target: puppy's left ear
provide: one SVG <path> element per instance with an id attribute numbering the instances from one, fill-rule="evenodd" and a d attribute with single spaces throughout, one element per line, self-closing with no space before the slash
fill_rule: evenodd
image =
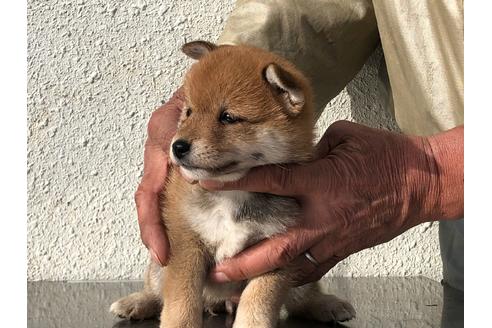
<path id="1" fill-rule="evenodd" d="M 210 42 L 198 40 L 199 41 L 194 41 L 184 44 L 181 49 L 183 53 L 184 53 L 189 57 L 193 59 L 198 60 L 203 57 L 203 56 L 216 49 L 217 49 L 218 46 Z"/>
<path id="2" fill-rule="evenodd" d="M 265 68 L 263 72 L 265 80 L 269 83 L 275 93 L 281 98 L 284 105 L 290 115 L 295 116 L 300 113 L 305 103 L 305 97 L 300 83 L 294 76 L 278 65 L 272 63 Z"/>

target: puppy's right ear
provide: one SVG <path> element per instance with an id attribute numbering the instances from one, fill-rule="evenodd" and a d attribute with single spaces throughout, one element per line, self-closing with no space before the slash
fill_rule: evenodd
<path id="1" fill-rule="evenodd" d="M 305 96 L 299 81 L 291 74 L 278 65 L 271 63 L 263 70 L 264 77 L 270 85 L 275 93 L 278 95 L 289 115 L 297 116 L 304 107 L 305 101 Z"/>
<path id="2" fill-rule="evenodd" d="M 198 40 L 199 41 L 194 41 L 184 44 L 181 49 L 187 56 L 193 59 L 198 60 L 203 57 L 203 56 L 216 49 L 217 49 L 218 46 L 210 42 Z"/>

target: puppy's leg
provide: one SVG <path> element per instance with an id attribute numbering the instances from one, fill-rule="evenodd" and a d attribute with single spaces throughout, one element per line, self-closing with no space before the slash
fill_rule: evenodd
<path id="1" fill-rule="evenodd" d="M 285 303 L 287 309 L 290 314 L 316 320 L 323 322 L 346 321 L 355 317 L 356 313 L 351 304 L 333 295 L 329 295 L 323 294 L 320 290 L 318 283 L 312 283 L 291 289 Z"/>
<path id="2" fill-rule="evenodd" d="M 141 292 L 133 293 L 120 299 L 112 304 L 109 311 L 122 318 L 136 320 L 140 320 L 157 317 L 161 311 L 162 307 L 161 299 L 159 293 L 159 286 L 158 286 L 161 269 L 150 260 L 150 264 L 148 266 L 144 276 L 144 288 Z"/>
<path id="3" fill-rule="evenodd" d="M 120 299 L 112 304 L 109 310 L 116 315 L 122 318 L 134 320 L 140 320 L 152 318 L 157 317 L 162 307 L 160 300 L 156 296 L 146 292 L 147 291 L 141 291 L 129 295 Z"/>
<path id="4" fill-rule="evenodd" d="M 206 272 L 206 262 L 205 257 L 201 250 L 192 244 L 173 245 L 172 246 L 173 252 L 170 263 L 165 269 L 165 278 L 163 282 L 163 290 L 162 294 L 165 305 L 162 310 L 160 328 L 197 328 L 202 327 L 203 303 L 203 288 Z"/>
<path id="5" fill-rule="evenodd" d="M 241 296 L 237 310 L 236 317 L 233 328 L 271 328 L 276 326 L 283 301 L 289 287 L 288 281 L 285 276 L 278 272 L 271 272 L 253 279 L 248 283 Z"/>

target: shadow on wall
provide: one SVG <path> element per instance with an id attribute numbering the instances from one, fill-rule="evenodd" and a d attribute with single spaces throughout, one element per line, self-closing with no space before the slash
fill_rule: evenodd
<path id="1" fill-rule="evenodd" d="M 386 89 L 380 85 L 387 77 L 383 53 L 380 45 L 369 58 L 365 65 L 352 81 L 347 85 L 346 90 L 351 102 L 350 109 L 352 121 L 372 127 L 395 131 L 400 131 L 393 114 L 388 111 L 387 107 L 389 98 Z"/>

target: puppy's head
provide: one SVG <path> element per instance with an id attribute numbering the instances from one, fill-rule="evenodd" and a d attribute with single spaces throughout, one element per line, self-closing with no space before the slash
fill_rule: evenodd
<path id="1" fill-rule="evenodd" d="M 245 46 L 217 46 L 211 43 L 202 41 L 194 41 L 184 45 L 182 49 L 185 54 L 197 60 L 185 76 L 184 87 L 186 100 L 176 135 L 172 140 L 170 152 L 172 162 L 179 166 L 182 174 L 191 180 L 212 179 L 226 181 L 239 179 L 251 168 L 260 165 L 307 161 L 312 153 L 314 120 L 311 89 L 307 80 L 290 62 L 274 54 L 256 48 Z"/>

